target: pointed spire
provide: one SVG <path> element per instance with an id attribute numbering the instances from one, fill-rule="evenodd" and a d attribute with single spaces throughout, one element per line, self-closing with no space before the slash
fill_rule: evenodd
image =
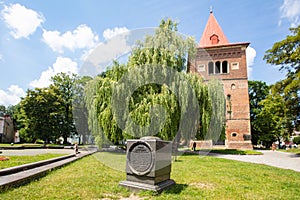
<path id="1" fill-rule="evenodd" d="M 199 47 L 205 47 L 209 46 L 220 45 L 229 44 L 229 42 L 226 37 L 216 19 L 213 14 L 212 7 L 210 9 L 210 15 L 203 33 L 199 43 Z"/>

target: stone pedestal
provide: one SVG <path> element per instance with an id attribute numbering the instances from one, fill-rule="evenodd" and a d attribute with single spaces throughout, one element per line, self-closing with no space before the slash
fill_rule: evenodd
<path id="1" fill-rule="evenodd" d="M 175 182 L 170 179 L 171 166 L 172 144 L 166 141 L 163 141 L 156 137 L 146 137 L 139 140 L 127 140 L 127 151 L 126 172 L 127 174 L 126 181 L 121 181 L 120 185 L 128 188 L 132 190 L 150 190 L 160 192 L 165 189 L 175 184 Z"/>

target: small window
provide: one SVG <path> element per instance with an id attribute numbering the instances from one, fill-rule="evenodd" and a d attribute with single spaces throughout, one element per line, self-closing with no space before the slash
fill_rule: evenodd
<path id="1" fill-rule="evenodd" d="M 213 74 L 214 72 L 214 63 L 213 62 L 209 62 L 208 65 L 208 70 L 209 74 Z"/>
<path id="2" fill-rule="evenodd" d="M 212 46 L 213 45 L 220 43 L 219 42 L 218 36 L 215 34 L 213 34 L 210 38 Z"/>
<path id="3" fill-rule="evenodd" d="M 237 133 L 236 132 L 232 132 L 234 133 L 231 133 L 232 138 L 233 137 L 237 137 Z"/>
<path id="4" fill-rule="evenodd" d="M 232 90 L 235 90 L 236 89 L 236 85 L 234 84 L 232 84 L 231 87 Z"/>
<path id="5" fill-rule="evenodd" d="M 221 73 L 221 62 L 219 61 L 218 60 L 215 64 L 215 73 L 217 74 Z"/>
<path id="6" fill-rule="evenodd" d="M 223 61 L 222 64 L 222 73 L 228 73 L 228 62 L 227 61 Z"/>
<path id="7" fill-rule="evenodd" d="M 227 96 L 227 100 L 230 101 L 231 99 L 231 95 L 229 93 Z"/>
<path id="8" fill-rule="evenodd" d="M 198 67 L 198 71 L 201 72 L 205 71 L 205 64 L 199 64 Z"/>
<path id="9" fill-rule="evenodd" d="M 231 63 L 231 69 L 235 70 L 239 69 L 239 62 L 235 62 Z"/>

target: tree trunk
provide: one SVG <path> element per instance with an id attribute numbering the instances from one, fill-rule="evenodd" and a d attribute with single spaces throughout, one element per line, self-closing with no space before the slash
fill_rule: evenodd
<path id="1" fill-rule="evenodd" d="M 68 136 L 63 136 L 64 142 L 63 140 L 63 144 L 68 144 L 67 137 Z"/>

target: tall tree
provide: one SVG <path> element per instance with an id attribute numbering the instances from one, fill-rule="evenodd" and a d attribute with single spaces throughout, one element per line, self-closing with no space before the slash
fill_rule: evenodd
<path id="1" fill-rule="evenodd" d="M 249 81 L 249 89 L 250 109 L 251 129 L 252 140 L 252 144 L 256 145 L 259 139 L 261 141 L 260 137 L 263 133 L 260 130 L 262 129 L 257 125 L 260 124 L 259 120 L 257 119 L 257 115 L 262 111 L 263 107 L 261 103 L 261 101 L 265 99 L 268 95 L 270 90 L 270 86 L 268 86 L 265 82 L 259 81 Z"/>
<path id="2" fill-rule="evenodd" d="M 72 102 L 73 108 L 73 115 L 76 128 L 79 138 L 83 137 L 82 138 L 82 141 L 78 143 L 81 143 L 86 144 L 88 141 L 90 134 L 90 132 L 88 128 L 88 113 L 84 100 L 84 88 L 88 82 L 93 79 L 90 77 L 85 76 L 80 78 L 75 82 L 74 92 L 73 103 Z"/>
<path id="3" fill-rule="evenodd" d="M 275 90 L 283 96 L 285 101 L 285 106 L 288 110 L 288 117 L 293 127 L 289 127 L 290 131 L 295 128 L 300 129 L 300 76 L 300 26 L 294 28 L 290 28 L 291 34 L 281 41 L 275 43 L 271 49 L 267 50 L 264 59 L 269 63 L 275 65 L 279 65 L 281 71 L 286 71 L 286 79 L 275 85 Z"/>
<path id="4" fill-rule="evenodd" d="M 153 36 L 148 36 L 134 48 L 126 66 L 115 62 L 113 67 L 101 76 L 97 77 L 88 83 L 86 89 L 86 102 L 89 113 L 89 126 L 96 135 L 96 140 L 100 145 L 107 140 L 116 143 L 125 138 L 138 138 L 155 131 L 149 126 L 156 122 L 162 114 L 160 109 L 154 109 L 157 104 L 165 109 L 164 127 L 154 126 L 159 128 L 158 132 L 156 136 L 166 140 L 172 140 L 177 133 L 179 126 L 196 128 L 205 135 L 209 125 L 211 114 L 211 100 L 209 94 L 213 94 L 198 76 L 190 74 L 188 75 L 182 72 L 185 68 L 187 55 L 192 56 L 195 52 L 195 44 L 193 39 L 189 38 L 185 38 L 177 34 L 177 25 L 171 19 L 163 20 Z M 192 115 L 197 112 L 188 107 L 192 94 L 186 92 L 189 85 L 194 89 L 196 99 L 193 103 L 198 106 L 200 113 L 196 118 L 200 118 L 201 124 L 196 124 L 191 120 L 186 120 L 184 124 L 179 122 L 188 113 Z M 123 101 L 129 101 L 127 116 L 123 116 L 124 113 L 117 113 L 113 112 L 113 106 L 122 106 L 125 102 Z M 167 84 L 160 84 L 154 81 L 149 83 L 144 80 L 158 80 L 157 76 L 161 76 Z M 119 114 L 124 122 L 121 130 L 116 117 Z M 128 98 L 124 98 L 124 91 L 135 89 Z M 189 133 L 179 133 L 190 137 L 184 137 L 184 139 L 191 139 Z M 117 99 L 116 103 L 112 105 L 111 99 Z M 201 137 L 199 133 L 196 137 Z M 164 77 L 162 74 L 168 74 Z"/>
<path id="5" fill-rule="evenodd" d="M 42 139 L 46 143 L 50 141 L 54 141 L 60 136 L 61 126 L 60 128 L 61 114 L 61 97 L 57 95 L 58 90 L 55 86 L 51 86 L 48 88 L 37 88 L 33 90 L 28 90 L 26 97 L 24 97 L 20 103 L 21 115 L 20 119 L 22 119 L 24 126 L 22 131 L 21 129 L 21 133 L 34 140 L 38 139 Z"/>
<path id="6" fill-rule="evenodd" d="M 284 100 L 282 96 L 276 93 L 273 92 L 258 104 L 262 106 L 262 110 L 257 114 L 256 118 L 256 122 L 254 125 L 254 129 L 258 131 L 260 133 L 259 140 L 262 141 L 265 146 L 270 147 L 272 143 L 273 142 L 277 140 L 277 141 L 281 141 L 281 139 L 286 140 L 288 137 L 287 127 L 289 122 L 288 123 L 287 116 L 287 110 L 284 104 Z"/>
<path id="7" fill-rule="evenodd" d="M 57 88 L 61 101 L 61 117 L 62 117 L 59 125 L 61 129 L 61 135 L 64 139 L 63 143 L 65 144 L 67 143 L 67 139 L 70 135 L 75 134 L 76 134 L 76 128 L 74 123 L 73 114 L 73 108 L 72 106 L 75 89 L 75 85 L 76 81 L 78 78 L 75 74 L 69 75 L 65 73 L 60 73 L 51 78 L 53 82 L 53 85 Z"/>

